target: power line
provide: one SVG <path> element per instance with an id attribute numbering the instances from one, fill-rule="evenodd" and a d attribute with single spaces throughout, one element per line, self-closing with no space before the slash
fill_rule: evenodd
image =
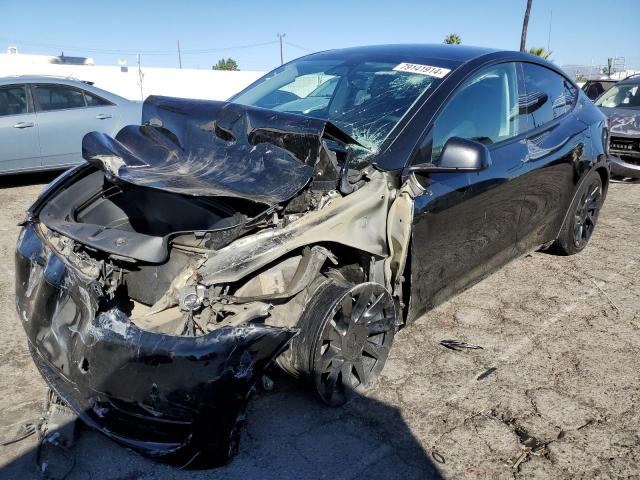
<path id="1" fill-rule="evenodd" d="M 14 39 L 0 38 L 6 42 L 11 42 L 28 46 L 34 46 L 51 48 L 65 50 L 73 50 L 94 53 L 128 55 L 162 56 L 175 55 L 175 50 L 130 50 L 108 49 L 93 48 L 80 46 L 34 42 L 26 42 Z M 246 49 L 275 44 L 278 40 L 273 41 L 216 48 L 206 49 L 182 50 L 181 55 L 199 55 L 224 51 Z"/>
<path id="2" fill-rule="evenodd" d="M 285 44 L 292 47 L 300 49 L 307 52 L 313 52 L 316 50 L 309 49 L 305 47 L 286 41 L 285 40 Z"/>
<path id="3" fill-rule="evenodd" d="M 214 49 L 192 50 L 187 53 L 189 54 L 201 54 L 232 50 L 246 49 L 264 46 L 271 45 L 279 42 L 276 40 L 267 42 L 259 43 L 243 45 L 238 46 L 224 47 Z"/>

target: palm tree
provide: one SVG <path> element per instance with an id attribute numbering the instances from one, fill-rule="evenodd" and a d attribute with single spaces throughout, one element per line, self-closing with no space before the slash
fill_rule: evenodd
<path id="1" fill-rule="evenodd" d="M 540 47 L 533 47 L 528 50 L 529 54 L 535 55 L 544 59 L 549 59 L 552 54 L 552 52 L 545 49 L 546 48 Z"/>
<path id="2" fill-rule="evenodd" d="M 527 4 L 524 17 L 521 37 L 520 50 L 522 52 L 526 51 L 526 41 L 527 31 L 530 13 L 532 2 L 532 0 L 527 0 Z"/>
<path id="3" fill-rule="evenodd" d="M 448 35 L 447 35 L 442 43 L 447 44 L 453 44 L 458 45 L 462 43 L 461 38 L 457 33 L 452 33 Z"/>

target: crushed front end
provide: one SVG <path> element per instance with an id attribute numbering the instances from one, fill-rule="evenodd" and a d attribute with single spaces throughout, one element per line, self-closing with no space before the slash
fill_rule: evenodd
<path id="1" fill-rule="evenodd" d="M 227 462 L 237 447 L 239 431 L 248 397 L 264 370 L 294 335 L 295 330 L 259 325 L 227 326 L 201 336 L 176 336 L 142 330 L 133 323 L 121 309 L 114 308 L 100 312 L 101 288 L 94 277 L 71 263 L 54 248 L 44 232 L 37 224 L 27 224 L 21 234 L 16 253 L 16 294 L 18 311 L 29 340 L 29 345 L 36 365 L 47 382 L 76 412 L 84 422 L 122 444 L 147 455 L 179 465 L 219 465 Z"/>
<path id="2" fill-rule="evenodd" d="M 266 368 L 275 362 L 296 377 L 307 373 L 304 331 L 295 338 L 317 292 L 327 295 L 327 285 L 339 285 L 341 295 L 376 295 L 385 301 L 389 342 L 379 345 L 385 356 L 371 372 L 381 369 L 395 329 L 402 324 L 404 274 L 410 240 L 413 199 L 421 188 L 411 179 L 401 186 L 397 176 L 368 167 L 348 168 L 350 138 L 327 122 L 219 102 L 199 102 L 151 97 L 144 105 L 142 127 L 125 127 L 115 139 L 96 133 L 86 136 L 82 147 L 87 162 L 55 180 L 28 211 L 16 250 L 16 303 L 35 363 L 48 384 L 89 425 L 121 444 L 159 460 L 193 468 L 224 465 L 235 452 L 247 402 Z"/>

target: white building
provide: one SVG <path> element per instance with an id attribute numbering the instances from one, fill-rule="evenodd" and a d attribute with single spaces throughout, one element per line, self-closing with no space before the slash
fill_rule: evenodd
<path id="1" fill-rule="evenodd" d="M 265 73 L 258 71 L 226 71 L 194 69 L 159 68 L 134 65 L 110 66 L 98 66 L 91 58 L 19 54 L 16 47 L 9 47 L 6 54 L 0 54 L 0 76 L 33 75 L 42 75 L 66 77 L 91 82 L 98 87 L 132 100 L 142 100 L 150 95 L 159 95 L 217 100 L 224 100 L 247 86 Z"/>

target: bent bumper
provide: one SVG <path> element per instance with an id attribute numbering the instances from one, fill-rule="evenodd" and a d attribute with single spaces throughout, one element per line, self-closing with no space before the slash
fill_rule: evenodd
<path id="1" fill-rule="evenodd" d="M 225 464 L 236 451 L 246 403 L 263 371 L 285 347 L 295 334 L 294 330 L 258 325 L 224 327 L 200 337 L 177 337 L 139 330 L 119 309 L 96 314 L 100 288 L 51 249 L 32 224 L 27 224 L 20 235 L 16 253 L 16 295 L 17 309 L 26 332 L 34 361 L 46 381 L 85 423 L 118 442 L 141 453 L 174 464 L 204 467 Z"/>
<path id="2" fill-rule="evenodd" d="M 620 157 L 612 155 L 610 156 L 611 170 L 612 175 L 620 176 L 625 177 L 640 178 L 640 158 L 637 159 L 638 164 L 627 161 Z"/>

